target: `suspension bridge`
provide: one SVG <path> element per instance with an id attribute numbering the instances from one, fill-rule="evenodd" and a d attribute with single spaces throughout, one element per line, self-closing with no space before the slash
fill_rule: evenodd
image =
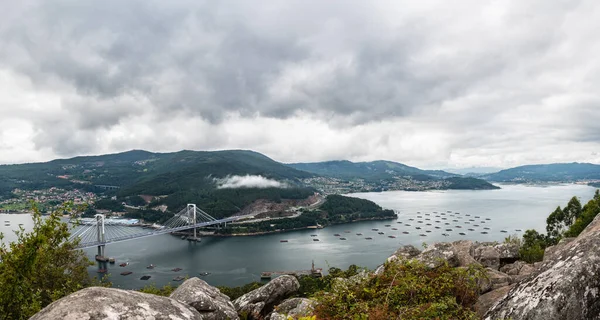
<path id="1" fill-rule="evenodd" d="M 81 249 L 94 247 L 98 247 L 98 253 L 95 260 L 102 261 L 107 260 L 105 257 L 105 246 L 108 244 L 121 242 L 164 234 L 178 232 L 193 229 L 193 236 L 190 240 L 198 241 L 197 228 L 212 226 L 226 226 L 227 222 L 232 222 L 247 217 L 246 215 L 239 215 L 221 219 L 216 219 L 197 207 L 195 204 L 189 204 L 185 208 L 168 220 L 162 225 L 152 229 L 146 229 L 107 222 L 104 215 L 100 214 L 95 215 L 95 219 L 77 227 L 70 237 L 70 240 L 78 240 L 77 248 Z"/>

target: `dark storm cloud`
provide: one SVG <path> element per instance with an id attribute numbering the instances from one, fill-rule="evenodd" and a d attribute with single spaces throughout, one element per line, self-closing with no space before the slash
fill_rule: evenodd
<path id="1" fill-rule="evenodd" d="M 596 124 L 600 119 L 597 108 L 600 67 L 597 30 L 600 13 L 594 1 L 394 1 L 94 1 L 57 0 L 10 2 L 0 12 L 0 77 L 7 71 L 7 84 L 17 80 L 24 93 L 44 93 L 54 99 L 35 97 L 22 111 L 8 106 L 21 105 L 21 99 L 12 99 L 1 112 L 27 123 L 29 138 L 37 150 L 51 149 L 54 154 L 69 155 L 145 147 L 151 149 L 244 147 L 275 152 L 274 157 L 292 161 L 297 152 L 313 159 L 383 157 L 403 161 L 450 161 L 456 155 L 472 162 L 467 165 L 481 164 L 485 157 L 496 157 L 495 162 L 482 164 L 500 166 L 507 151 L 519 154 L 509 161 L 518 162 L 539 145 L 567 144 L 571 141 L 585 143 L 586 154 L 600 139 Z M 329 149 L 295 150 L 310 145 L 285 130 L 314 130 L 316 138 L 328 137 L 334 141 Z M 352 140 L 365 138 L 361 146 Z"/>

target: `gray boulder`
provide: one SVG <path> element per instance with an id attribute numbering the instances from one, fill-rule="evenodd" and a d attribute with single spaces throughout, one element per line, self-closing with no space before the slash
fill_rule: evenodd
<path id="1" fill-rule="evenodd" d="M 486 245 L 480 245 L 474 249 L 474 259 L 483 265 L 483 266 L 498 270 L 500 266 L 500 253 L 495 247 Z"/>
<path id="2" fill-rule="evenodd" d="M 313 300 L 305 298 L 293 298 L 284 301 L 283 303 L 279 304 L 271 314 L 264 319 L 267 320 L 287 320 L 290 316 L 294 319 L 299 317 L 312 316 L 316 302 Z"/>
<path id="3" fill-rule="evenodd" d="M 481 265 L 473 258 L 473 254 L 475 247 L 473 242 L 469 240 L 460 240 L 452 242 L 452 245 L 459 261 L 459 266 L 464 267 L 471 265 Z"/>
<path id="4" fill-rule="evenodd" d="M 245 316 L 249 319 L 261 319 L 272 311 L 274 307 L 280 303 L 290 295 L 294 293 L 299 289 L 300 285 L 298 281 L 295 277 L 287 275 L 283 275 L 272 280 L 267 284 L 244 295 L 234 300 L 233 303 L 239 315 Z"/>
<path id="5" fill-rule="evenodd" d="M 560 240 L 558 244 L 549 247 L 545 249 L 543 259 L 544 262 L 555 259 L 556 257 L 556 253 L 558 252 L 571 242 L 575 240 L 577 238 L 571 237 L 567 238 L 564 238 Z"/>
<path id="6" fill-rule="evenodd" d="M 490 320 L 510 318 L 514 319 L 545 320 L 559 320 L 600 319 L 600 216 L 597 216 L 591 224 L 574 240 L 557 249 L 553 254 L 554 258 L 550 259 L 544 263 L 536 274 L 518 283 L 493 307 L 486 313 L 485 318 Z"/>
<path id="7" fill-rule="evenodd" d="M 456 251 L 451 243 L 433 243 L 420 253 L 415 259 L 423 263 L 430 268 L 434 268 L 438 267 L 447 262 L 449 266 L 453 267 L 457 267 L 460 263 Z"/>
<path id="8" fill-rule="evenodd" d="M 511 283 L 511 277 L 499 271 L 495 270 L 491 268 L 485 268 L 486 277 L 478 280 L 478 284 L 480 293 L 485 293 L 502 287 L 507 286 Z"/>
<path id="9" fill-rule="evenodd" d="M 348 278 L 337 278 L 333 279 L 332 286 L 333 291 L 342 291 L 347 289 L 348 287 L 362 284 L 363 283 L 370 279 L 371 275 L 368 271 L 363 270 L 355 275 Z"/>
<path id="10" fill-rule="evenodd" d="M 479 297 L 475 305 L 475 310 L 477 314 L 480 318 L 483 317 L 486 312 L 502 298 L 508 293 L 512 286 L 504 286 L 492 291 L 486 293 L 480 296 Z"/>
<path id="11" fill-rule="evenodd" d="M 494 248 L 498 251 L 499 255 L 500 264 L 505 264 L 512 263 L 518 260 L 520 255 L 519 254 L 520 246 L 518 243 L 506 242 L 508 243 L 503 243 L 495 245 Z"/>
<path id="12" fill-rule="evenodd" d="M 33 320 L 54 320 L 58 319 L 67 320 L 92 319 L 125 319 L 186 320 L 204 319 L 195 309 L 174 299 L 133 291 L 99 287 L 91 287 L 83 289 L 52 303 L 32 317 Z"/>
<path id="13" fill-rule="evenodd" d="M 421 251 L 412 245 L 406 245 L 401 247 L 393 254 L 385 260 L 389 263 L 400 260 L 407 260 L 411 259 L 415 257 L 421 253 Z M 376 268 L 374 274 L 378 275 L 382 274 L 385 269 L 385 265 L 382 264 Z"/>
<path id="14" fill-rule="evenodd" d="M 505 265 L 499 269 L 501 272 L 505 273 L 510 276 L 515 276 L 519 275 L 523 276 L 528 275 L 534 272 L 535 270 L 534 266 L 522 261 L 517 261 L 513 263 Z"/>
<path id="15" fill-rule="evenodd" d="M 201 319 L 214 320 L 239 320 L 238 315 L 229 297 L 221 293 L 219 289 L 211 286 L 201 279 L 195 277 L 187 280 L 176 289 L 170 296 L 172 298 L 188 305 L 196 309 L 201 315 Z"/>

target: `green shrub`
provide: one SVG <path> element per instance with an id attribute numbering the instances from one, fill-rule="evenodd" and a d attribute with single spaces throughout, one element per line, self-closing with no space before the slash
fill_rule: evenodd
<path id="1" fill-rule="evenodd" d="M 76 250 L 77 241 L 69 241 L 70 231 L 68 224 L 62 221 L 61 217 L 64 212 L 72 212 L 74 208 L 68 204 L 63 206 L 43 219 L 37 208 L 33 207 L 33 228 L 32 232 L 26 232 L 22 229 L 16 232 L 17 240 L 8 245 L 4 244 L 0 245 L 0 319 L 27 319 L 52 302 L 87 286 L 95 284 L 88 274 L 87 268 L 92 264 L 82 250 Z"/>
<path id="2" fill-rule="evenodd" d="M 481 268 L 472 267 L 468 268 L 452 268 L 445 264 L 435 269 L 431 269 L 416 261 L 405 261 L 386 264 L 383 274 L 367 279 L 364 283 L 352 284 L 345 286 L 334 286 L 330 292 L 321 292 L 315 295 L 319 303 L 315 311 L 318 319 L 348 319 L 352 320 L 361 319 L 477 319 L 473 309 L 478 297 L 478 291 L 477 280 L 486 276 Z"/>
<path id="3" fill-rule="evenodd" d="M 168 297 L 176 288 L 169 283 L 168 284 L 164 286 L 159 288 L 155 284 L 147 285 L 140 289 L 138 290 L 141 292 L 151 294 Z"/>

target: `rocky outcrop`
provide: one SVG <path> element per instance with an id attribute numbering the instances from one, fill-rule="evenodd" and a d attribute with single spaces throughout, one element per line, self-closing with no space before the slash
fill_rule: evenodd
<path id="1" fill-rule="evenodd" d="M 287 320 L 291 317 L 292 319 L 296 319 L 300 317 L 309 316 L 313 314 L 314 309 L 316 302 L 313 300 L 305 298 L 293 298 L 284 301 L 283 303 L 279 304 L 271 314 L 264 319 L 267 320 Z"/>
<path id="2" fill-rule="evenodd" d="M 495 270 L 498 270 L 500 266 L 500 253 L 495 247 L 491 246 L 484 245 L 480 245 L 474 249 L 474 259 L 483 265 L 483 266 L 491 268 Z"/>
<path id="3" fill-rule="evenodd" d="M 411 259 L 415 257 L 421 253 L 421 251 L 412 245 L 406 245 L 399 248 L 395 253 L 388 257 L 386 261 L 389 263 L 390 262 L 407 259 L 405 260 Z M 386 267 L 382 264 L 376 268 L 374 274 L 378 275 L 382 274 Z"/>
<path id="4" fill-rule="evenodd" d="M 485 318 L 491 320 L 500 319 L 559 320 L 600 319 L 600 214 L 577 238 L 556 248 L 550 253 L 552 257 L 547 259 L 536 273 L 518 283 L 497 303 L 486 313 Z"/>
<path id="5" fill-rule="evenodd" d="M 495 270 L 491 268 L 486 268 L 485 271 L 486 277 L 478 279 L 478 284 L 480 293 L 485 293 L 502 287 L 507 286 L 511 283 L 511 277 L 499 271 Z"/>
<path id="6" fill-rule="evenodd" d="M 525 276 L 530 274 L 534 272 L 535 270 L 534 266 L 525 262 L 521 261 L 517 261 L 511 264 L 507 264 L 498 270 L 510 276 Z"/>
<path id="7" fill-rule="evenodd" d="M 92 319 L 140 319 L 173 320 L 190 320 L 203 319 L 198 311 L 191 307 L 174 299 L 133 291 L 99 287 L 90 287 L 79 291 L 52 303 L 32 317 L 33 320 L 54 320 L 58 319 L 67 320 Z"/>
<path id="8" fill-rule="evenodd" d="M 492 291 L 488 292 L 484 294 L 479 297 L 475 306 L 475 311 L 479 317 L 483 317 L 486 312 L 497 302 L 507 294 L 512 287 L 513 286 L 504 286 Z"/>
<path id="9" fill-rule="evenodd" d="M 560 240 L 558 244 L 549 247 L 545 249 L 544 254 L 543 260 L 544 262 L 556 259 L 556 253 L 558 252 L 571 242 L 575 240 L 577 238 L 573 237 L 568 237 L 570 238 L 564 238 Z"/>
<path id="10" fill-rule="evenodd" d="M 464 267 L 471 265 L 480 265 L 473 257 L 473 252 L 475 247 L 473 242 L 469 240 L 460 240 L 451 243 L 456 253 L 457 257 L 459 261 L 459 266 Z"/>
<path id="11" fill-rule="evenodd" d="M 234 306 L 229 297 L 221 293 L 219 289 L 211 286 L 204 281 L 196 277 L 187 280 L 176 289 L 170 296 L 172 298 L 188 305 L 197 310 L 201 315 L 201 319 L 214 320 L 238 320 L 239 318 Z"/>
<path id="12" fill-rule="evenodd" d="M 286 298 L 298 290 L 300 285 L 297 279 L 293 276 L 283 275 L 272 280 L 267 284 L 244 295 L 233 301 L 233 305 L 234 305 L 238 314 L 249 319 L 261 319 L 272 311 L 273 311 L 274 307 L 280 303 Z"/>
<path id="13" fill-rule="evenodd" d="M 513 263 L 519 259 L 520 243 L 508 242 L 503 243 L 497 244 L 493 246 L 498 252 L 501 265 Z"/>
<path id="14" fill-rule="evenodd" d="M 452 244 L 450 243 L 433 243 L 420 253 L 420 254 L 414 258 L 427 266 L 431 268 L 435 268 L 446 263 L 452 267 L 456 267 L 460 264 L 458 256 Z"/>

